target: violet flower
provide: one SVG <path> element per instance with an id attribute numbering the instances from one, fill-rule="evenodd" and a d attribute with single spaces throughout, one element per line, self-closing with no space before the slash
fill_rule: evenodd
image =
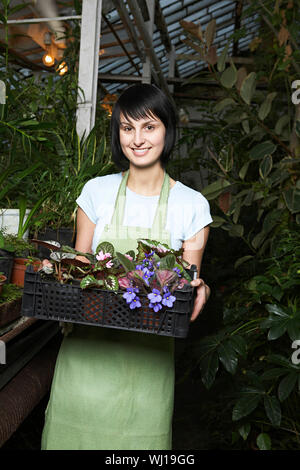
<path id="1" fill-rule="evenodd" d="M 151 293 L 147 296 L 149 299 L 151 303 L 157 303 L 161 301 L 162 299 L 161 295 L 159 290 L 154 288 Z"/>
<path id="2" fill-rule="evenodd" d="M 162 304 L 170 308 L 172 307 L 174 302 L 175 302 L 176 298 L 175 296 L 171 295 L 171 293 L 170 292 L 166 292 L 164 295 L 162 300 Z"/>
<path id="3" fill-rule="evenodd" d="M 126 289 L 127 292 L 123 294 L 123 298 L 125 299 L 127 303 L 131 303 L 136 297 L 136 293 L 139 292 L 138 288 L 136 288 L 130 287 Z"/>
<path id="4" fill-rule="evenodd" d="M 159 303 L 151 303 L 150 301 L 149 306 L 149 307 L 153 309 L 156 313 L 157 312 L 161 309 L 162 309 L 162 305 Z"/>
<path id="5" fill-rule="evenodd" d="M 141 305 L 139 297 L 136 296 L 131 302 L 129 306 L 130 308 L 131 309 L 137 308 L 142 306 Z"/>

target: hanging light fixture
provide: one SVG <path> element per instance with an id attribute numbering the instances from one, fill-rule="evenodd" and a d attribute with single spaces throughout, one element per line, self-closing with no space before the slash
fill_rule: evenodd
<path id="1" fill-rule="evenodd" d="M 45 49 L 46 51 L 42 58 L 42 60 L 45 66 L 49 67 L 53 66 L 55 62 L 55 58 L 53 54 L 52 55 L 51 47 L 52 45 L 51 36 L 50 32 L 46 32 L 44 35 L 44 39 Z"/>

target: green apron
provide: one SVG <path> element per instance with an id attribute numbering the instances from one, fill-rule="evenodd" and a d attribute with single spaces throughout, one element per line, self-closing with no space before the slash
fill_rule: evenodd
<path id="1" fill-rule="evenodd" d="M 172 443 L 172 424 L 174 393 L 174 339 L 153 334 L 139 333 L 100 327 L 74 325 L 73 332 L 64 338 L 57 359 L 49 401 L 45 414 L 45 423 L 42 438 L 42 449 L 47 450 L 170 450 Z M 170 246 L 170 234 L 165 230 L 169 189 L 169 175 L 165 175 L 152 228 L 122 226 L 129 169 L 123 176 L 118 192 L 111 224 L 105 226 L 101 241 L 110 241 L 117 251 L 124 253 L 129 250 L 137 250 L 137 238 L 157 239 Z"/>

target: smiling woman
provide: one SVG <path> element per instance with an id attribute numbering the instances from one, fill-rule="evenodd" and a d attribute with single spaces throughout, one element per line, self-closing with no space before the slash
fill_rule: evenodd
<path id="1" fill-rule="evenodd" d="M 168 450 L 172 445 L 172 426 L 174 391 L 174 338 L 165 336 L 141 334 L 122 330 L 76 325 L 71 334 L 64 338 L 57 360 L 43 434 L 43 449 Z M 137 239 L 146 238 L 159 241 L 174 249 L 183 248 L 183 258 L 191 264 L 196 264 L 200 274 L 201 261 L 208 235 L 208 226 L 212 221 L 207 200 L 198 192 L 170 178 L 165 169 L 175 142 L 176 132 L 176 121 L 174 109 L 164 94 L 153 85 L 140 84 L 127 88 L 119 98 L 112 113 L 111 126 L 112 158 L 123 172 L 94 178 L 86 183 L 77 201 L 78 206 L 76 250 L 83 252 L 95 252 L 100 242 L 108 241 L 121 253 L 137 250 Z M 192 281 L 198 289 L 191 320 L 195 319 L 204 306 L 209 290 L 201 278 Z"/>
<path id="2" fill-rule="evenodd" d="M 166 130 L 162 121 L 158 118 L 150 120 L 147 118 L 142 118 L 137 121 L 133 121 L 131 120 L 126 122 L 124 117 L 121 113 L 120 120 L 120 143 L 123 154 L 129 161 L 132 165 L 141 166 L 146 166 L 154 163 L 159 160 L 164 148 Z"/>

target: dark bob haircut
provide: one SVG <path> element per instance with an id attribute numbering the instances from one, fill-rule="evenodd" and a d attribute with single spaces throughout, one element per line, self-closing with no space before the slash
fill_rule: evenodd
<path id="1" fill-rule="evenodd" d="M 137 120 L 143 118 L 154 116 L 158 117 L 163 123 L 166 129 L 165 140 L 165 144 L 160 159 L 163 169 L 168 162 L 176 140 L 176 115 L 173 106 L 167 97 L 160 89 L 153 85 L 140 83 L 131 86 L 125 89 L 120 96 L 114 106 L 111 118 L 110 130 L 111 132 L 111 141 L 112 159 L 119 169 L 125 170 L 129 168 L 129 164 L 128 160 L 124 155 L 121 148 L 119 136 L 120 128 L 120 114 L 122 113 L 126 119 L 130 119 Z"/>

